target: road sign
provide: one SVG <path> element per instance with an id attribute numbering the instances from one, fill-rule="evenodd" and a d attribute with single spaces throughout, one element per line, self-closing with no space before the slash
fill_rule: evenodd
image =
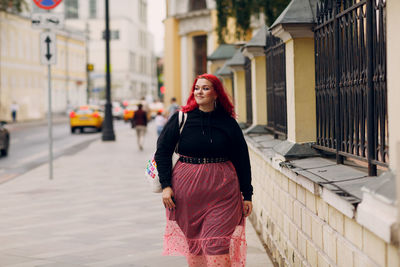
<path id="1" fill-rule="evenodd" d="M 56 6 L 62 2 L 62 0 L 33 0 L 36 5 L 40 8 L 48 10 L 51 9 L 55 8 Z"/>
<path id="2" fill-rule="evenodd" d="M 64 18 L 63 14 L 55 13 L 33 13 L 31 17 L 32 24 L 32 28 L 39 29 L 62 29 L 64 25 Z"/>
<path id="3" fill-rule="evenodd" d="M 41 63 L 45 65 L 51 65 L 56 64 L 56 37 L 55 33 L 51 32 L 42 32 L 40 35 L 40 45 L 41 59 Z"/>

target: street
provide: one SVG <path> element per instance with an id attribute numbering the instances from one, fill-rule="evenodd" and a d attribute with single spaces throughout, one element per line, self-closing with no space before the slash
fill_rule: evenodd
<path id="1" fill-rule="evenodd" d="M 10 124 L 6 126 L 10 132 L 11 139 L 8 157 L 0 157 L 0 184 L 8 181 L 44 163 L 48 162 L 49 158 L 48 130 L 47 121 L 42 121 L 33 123 Z M 84 133 L 71 134 L 68 119 L 66 116 L 65 118 L 60 118 L 53 123 L 53 154 L 54 158 L 68 154 L 73 154 L 85 148 L 93 141 L 101 138 L 101 134 L 87 128 Z M 114 121 L 115 132 L 129 126 L 120 121 Z"/>

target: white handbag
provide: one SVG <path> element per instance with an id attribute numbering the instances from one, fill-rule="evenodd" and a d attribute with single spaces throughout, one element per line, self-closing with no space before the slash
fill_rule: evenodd
<path id="1" fill-rule="evenodd" d="M 161 182 L 160 184 L 159 178 L 156 161 L 155 162 L 154 155 L 153 155 L 152 159 L 149 160 L 146 167 L 145 172 L 145 176 L 151 187 L 151 190 L 155 193 L 161 193 L 162 191 Z M 180 134 L 181 134 L 185 124 L 187 116 L 187 114 L 181 111 L 179 111 L 178 118 L 178 122 Z M 172 156 L 172 169 L 174 168 L 176 164 L 179 159 L 179 155 L 177 152 L 178 145 L 179 143 L 179 139 L 176 145 L 174 152 Z"/>

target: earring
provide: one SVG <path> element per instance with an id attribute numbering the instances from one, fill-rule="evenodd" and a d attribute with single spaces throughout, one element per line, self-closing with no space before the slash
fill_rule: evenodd
<path id="1" fill-rule="evenodd" d="M 217 100 L 214 100 L 214 108 L 217 108 Z"/>

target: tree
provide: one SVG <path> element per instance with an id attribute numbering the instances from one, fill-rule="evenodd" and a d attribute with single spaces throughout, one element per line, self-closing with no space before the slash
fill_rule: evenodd
<path id="1" fill-rule="evenodd" d="M 28 6 L 25 0 L 0 0 L 0 11 L 10 12 L 15 13 L 19 13 L 23 11 L 28 9 Z"/>
<path id="2" fill-rule="evenodd" d="M 252 15 L 258 16 L 262 12 L 265 16 L 265 21 L 266 25 L 271 25 L 281 13 L 288 4 L 289 4 L 290 0 L 216 0 L 217 8 L 217 16 L 218 22 L 217 31 L 220 43 L 225 43 L 224 36 L 227 32 L 227 21 L 228 17 L 232 17 L 236 19 L 236 34 L 239 39 L 243 37 L 250 28 L 250 20 Z"/>

